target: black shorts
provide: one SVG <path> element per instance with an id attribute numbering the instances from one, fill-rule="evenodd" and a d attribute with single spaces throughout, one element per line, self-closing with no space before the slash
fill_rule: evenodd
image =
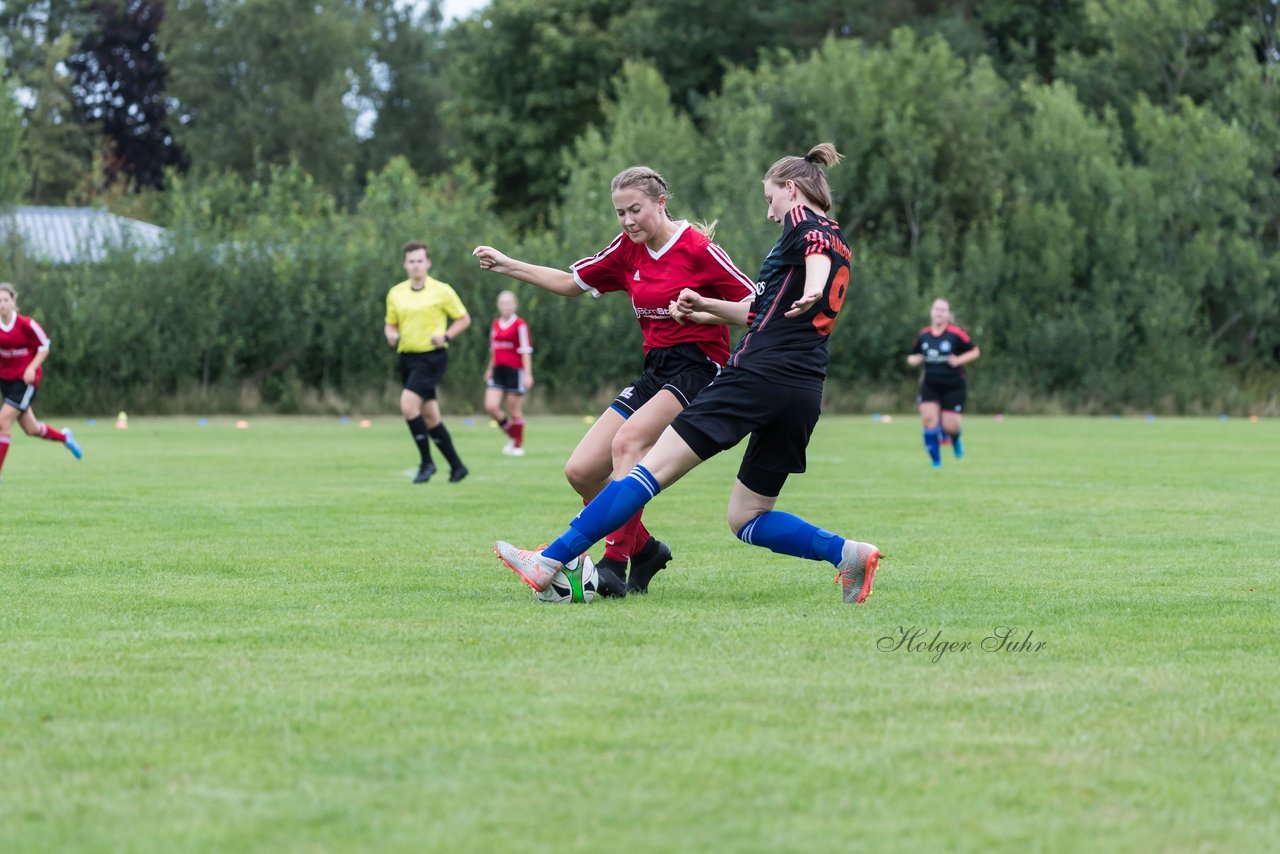
<path id="1" fill-rule="evenodd" d="M 775 497 L 779 494 L 789 474 L 805 472 L 807 445 L 820 415 L 822 388 L 798 388 L 770 383 L 748 372 L 730 369 L 724 372 L 687 408 L 670 425 L 703 461 L 734 446 L 747 436 L 751 436 L 737 476 L 744 486 L 761 495 Z"/>
<path id="2" fill-rule="evenodd" d="M 33 385 L 28 385 L 20 379 L 14 380 L 0 380 L 0 391 L 3 395 L 3 402 L 14 407 L 20 412 L 26 412 L 34 401 L 37 391 L 37 387 Z"/>
<path id="3" fill-rule="evenodd" d="M 408 352 L 400 354 L 400 365 L 403 387 L 426 400 L 434 400 L 436 396 L 436 387 L 442 381 L 448 362 L 448 349 L 441 348 L 436 350 L 424 352 Z"/>
<path id="4" fill-rule="evenodd" d="M 670 391 L 686 408 L 720 372 L 720 366 L 694 345 L 682 344 L 674 347 L 651 350 L 646 356 L 644 371 L 633 383 L 622 390 L 612 403 L 612 407 L 627 419 L 663 389 Z"/>
<path id="5" fill-rule="evenodd" d="M 917 403 L 930 402 L 939 403 L 941 410 L 962 413 L 965 404 L 967 395 L 967 383 L 963 380 L 953 384 L 930 383 L 926 380 L 921 380 Z"/>
<path id="6" fill-rule="evenodd" d="M 486 388 L 502 390 L 506 394 L 522 395 L 526 393 L 525 384 L 525 370 L 506 366 L 494 366 L 491 377 L 486 384 Z"/>

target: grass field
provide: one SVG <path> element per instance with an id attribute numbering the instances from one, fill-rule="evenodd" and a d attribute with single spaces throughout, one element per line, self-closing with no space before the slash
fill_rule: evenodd
<path id="1" fill-rule="evenodd" d="M 739 544 L 722 520 L 738 452 L 705 465 L 650 505 L 646 522 L 677 554 L 646 596 L 571 607 L 539 605 L 489 551 L 496 537 L 534 546 L 558 534 L 577 508 L 561 466 L 584 428 L 580 418 L 531 419 L 526 458 L 503 458 L 496 429 L 449 421 L 473 475 L 461 483 L 410 484 L 414 452 L 403 423 L 386 416 L 366 431 L 331 419 L 260 419 L 237 431 L 229 419 L 135 420 L 127 432 L 73 422 L 87 456 L 78 464 L 61 448 L 16 434 L 0 485 L 0 851 L 1267 851 L 1280 839 L 1280 580 L 1280 422 L 1268 421 L 969 418 L 966 460 L 930 470 L 913 416 L 885 425 L 864 417 L 825 417 L 810 449 L 810 472 L 789 483 L 779 507 L 882 547 L 887 554 L 868 605 L 844 606 L 829 568 Z M 981 648 L 1000 626 L 1015 628 L 1003 650 Z"/>

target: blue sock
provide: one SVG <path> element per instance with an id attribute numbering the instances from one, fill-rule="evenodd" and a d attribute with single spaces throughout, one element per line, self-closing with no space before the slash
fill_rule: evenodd
<path id="1" fill-rule="evenodd" d="M 627 477 L 613 481 L 592 500 L 574 519 L 565 533 L 543 551 L 544 555 L 563 564 L 573 560 L 609 533 L 617 529 L 658 493 L 661 489 L 656 480 L 643 466 L 637 465 Z"/>
<path id="2" fill-rule="evenodd" d="M 924 442 L 925 446 L 934 465 L 938 467 L 941 463 L 940 443 L 941 433 L 940 429 L 935 427 L 931 429 L 925 429 L 923 432 Z"/>
<path id="3" fill-rule="evenodd" d="M 826 560 L 834 565 L 840 564 L 845 539 L 821 529 L 798 517 L 781 511 L 770 511 L 759 516 L 742 527 L 737 534 L 738 538 L 749 544 L 769 548 L 772 552 L 813 560 Z"/>
<path id="4" fill-rule="evenodd" d="M 958 459 L 963 458 L 963 447 L 961 443 L 961 435 L 958 429 L 955 433 L 950 433 L 954 455 Z"/>

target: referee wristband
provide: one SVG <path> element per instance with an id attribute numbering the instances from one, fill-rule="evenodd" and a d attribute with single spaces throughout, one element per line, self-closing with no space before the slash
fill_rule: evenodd
<path id="1" fill-rule="evenodd" d="M 443 337 L 446 344 L 447 344 L 451 342 L 451 338 L 450 337 L 447 333 L 443 335 Z"/>

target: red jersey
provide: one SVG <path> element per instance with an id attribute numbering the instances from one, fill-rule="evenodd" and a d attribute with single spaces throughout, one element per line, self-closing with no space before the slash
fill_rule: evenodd
<path id="1" fill-rule="evenodd" d="M 723 249 L 682 220 L 671 238 L 658 252 L 634 242 L 622 232 L 605 249 L 572 265 L 571 269 L 578 286 L 596 296 L 603 292 L 627 291 L 644 336 L 644 352 L 684 344 L 693 344 L 719 365 L 724 365 L 729 353 L 729 331 L 726 326 L 694 323 L 679 324 L 669 316 L 669 305 L 686 286 L 706 297 L 737 302 L 754 296 L 753 282 L 738 269 Z"/>
<path id="2" fill-rule="evenodd" d="M 21 380 L 26 369 L 40 350 L 48 350 L 50 340 L 42 328 L 36 321 L 15 312 L 8 325 L 0 324 L 0 379 L 12 381 Z M 34 385 L 39 386 L 43 371 L 42 367 L 37 369 Z"/>
<path id="3" fill-rule="evenodd" d="M 527 322 L 515 314 L 505 325 L 501 317 L 494 319 L 490 332 L 490 346 L 493 356 L 493 365 L 519 369 L 523 368 L 522 355 L 533 351 Z"/>

